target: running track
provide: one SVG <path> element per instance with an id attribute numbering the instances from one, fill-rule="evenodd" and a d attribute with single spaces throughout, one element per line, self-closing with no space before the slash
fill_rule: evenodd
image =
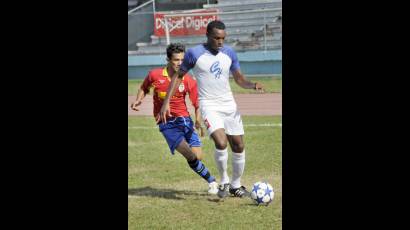
<path id="1" fill-rule="evenodd" d="M 234 96 L 238 106 L 241 115 L 282 115 L 282 93 L 267 93 L 265 94 L 235 94 Z M 134 111 L 130 109 L 131 103 L 135 100 L 135 96 L 128 96 L 128 115 L 153 115 L 152 95 L 147 95 L 140 107 L 140 111 Z M 192 106 L 188 98 L 187 100 L 187 104 L 191 115 L 194 115 Z"/>

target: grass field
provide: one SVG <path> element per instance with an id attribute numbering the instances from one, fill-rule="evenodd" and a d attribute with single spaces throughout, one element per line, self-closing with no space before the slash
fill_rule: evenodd
<path id="1" fill-rule="evenodd" d="M 216 195 L 207 195 L 207 183 L 190 169 L 183 157 L 177 152 L 172 156 L 164 139 L 155 124 L 153 117 L 145 116 L 128 116 L 128 229 L 259 229 L 282 229 L 282 193 L 281 182 L 282 156 L 281 145 L 282 141 L 281 126 L 272 126 L 272 124 L 281 124 L 281 116 L 242 116 L 245 130 L 246 162 L 245 172 L 242 178 L 242 184 L 250 190 L 253 183 L 262 180 L 269 182 L 274 187 L 275 195 L 273 202 L 268 207 L 254 205 L 250 199 L 246 198 L 242 199 L 230 197 L 220 202 Z M 203 151 L 206 155 L 203 161 L 219 182 L 219 176 L 213 158 L 213 142 L 207 137 L 202 137 Z M 228 171 L 231 176 L 231 152 L 229 151 Z"/>
<path id="2" fill-rule="evenodd" d="M 264 85 L 265 91 L 268 93 L 274 93 L 281 92 L 282 85 L 282 81 L 281 77 L 254 77 L 250 78 L 247 78 L 253 82 L 257 81 Z M 144 80 L 142 79 L 138 79 L 134 80 L 128 80 L 128 95 L 136 95 L 138 88 L 142 82 Z M 241 88 L 236 84 L 232 78 L 231 77 L 230 82 L 231 88 L 234 94 L 235 93 L 256 93 L 256 91 Z"/>

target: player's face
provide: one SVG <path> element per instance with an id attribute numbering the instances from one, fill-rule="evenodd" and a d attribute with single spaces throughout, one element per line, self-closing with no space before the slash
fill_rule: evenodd
<path id="1" fill-rule="evenodd" d="M 209 34 L 207 34 L 208 38 L 208 44 L 211 48 L 215 50 L 220 50 L 218 49 L 222 48 L 224 41 L 226 35 L 224 30 L 219 29 L 215 28 L 213 28 L 212 32 Z"/>
<path id="2" fill-rule="evenodd" d="M 183 51 L 182 53 L 173 53 L 171 59 L 169 61 L 169 65 L 176 71 L 178 71 L 183 61 L 184 55 Z"/>

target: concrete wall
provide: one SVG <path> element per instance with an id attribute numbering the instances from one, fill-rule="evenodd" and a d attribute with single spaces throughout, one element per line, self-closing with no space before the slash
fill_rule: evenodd
<path id="1" fill-rule="evenodd" d="M 269 75 L 276 74 L 282 74 L 282 57 L 281 50 L 275 50 L 273 51 L 254 51 L 250 52 L 238 53 L 237 54 L 240 64 L 241 70 L 245 75 L 258 74 L 265 74 Z M 128 56 L 128 79 L 144 78 L 147 74 L 150 69 L 157 67 L 162 67 L 166 65 L 166 58 L 165 54 L 163 55 Z"/>
<path id="2" fill-rule="evenodd" d="M 137 50 L 136 43 L 139 42 L 151 42 L 150 36 L 154 33 L 154 24 L 152 3 L 142 8 L 138 12 L 138 14 L 134 15 L 128 15 L 128 50 Z"/>

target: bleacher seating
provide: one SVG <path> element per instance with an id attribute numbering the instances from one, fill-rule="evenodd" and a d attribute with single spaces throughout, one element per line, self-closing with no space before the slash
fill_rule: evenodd
<path id="1" fill-rule="evenodd" d="M 252 10 L 266 8 L 281 8 L 277 11 L 244 13 L 220 15 L 220 19 L 225 23 L 227 36 L 225 42 L 226 44 L 232 46 L 237 52 L 252 50 L 276 50 L 282 48 L 282 0 L 219 0 L 217 4 L 204 5 L 205 9 L 216 8 L 223 12 L 228 12 L 242 10 Z M 134 54 L 156 54 L 165 52 L 166 44 L 166 38 L 152 35 L 150 43 L 136 43 L 136 51 L 132 52 Z M 200 43 L 206 42 L 206 36 L 191 36 L 171 37 L 171 42 L 181 42 L 188 48 L 192 47 Z M 266 42 L 264 38 L 266 32 Z"/>

